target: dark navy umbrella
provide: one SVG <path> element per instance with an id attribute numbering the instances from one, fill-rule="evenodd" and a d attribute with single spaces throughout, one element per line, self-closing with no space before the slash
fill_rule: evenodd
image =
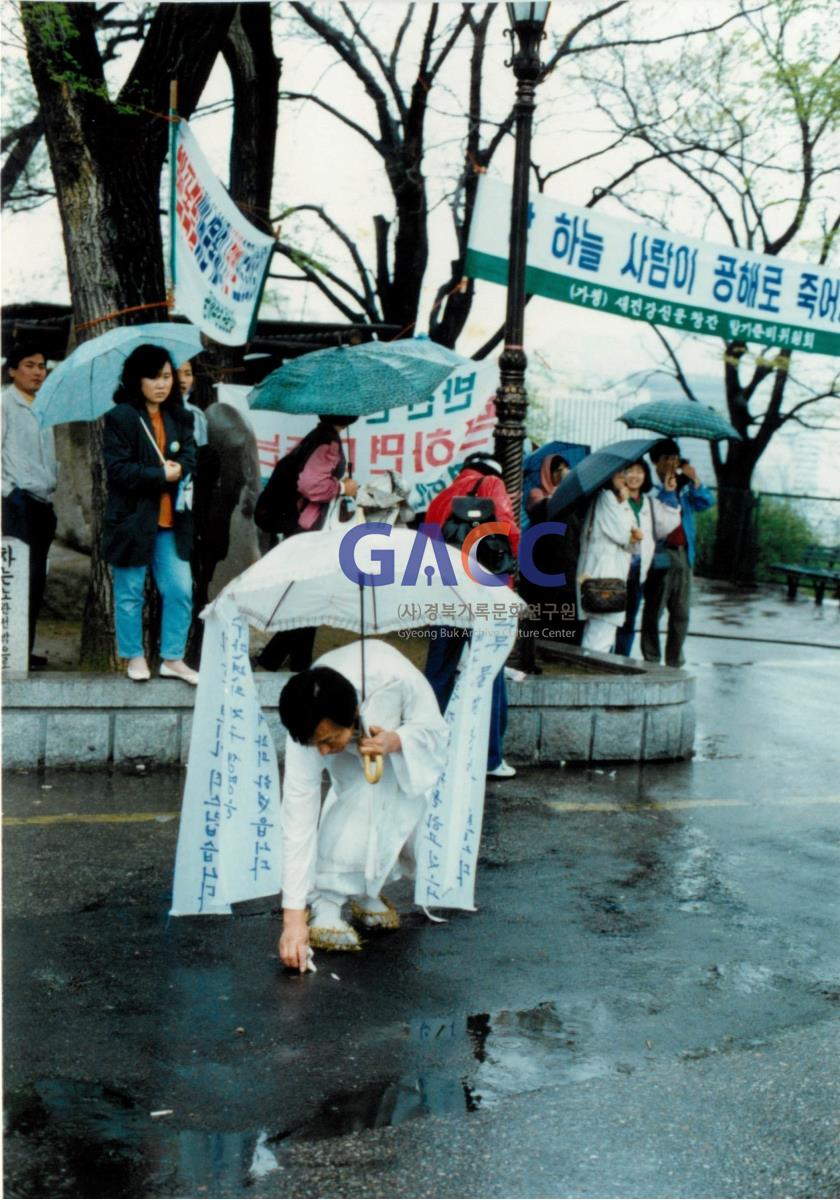
<path id="1" fill-rule="evenodd" d="M 542 464 L 545 458 L 557 455 L 563 457 L 572 469 L 591 451 L 589 445 L 559 441 L 552 441 L 539 447 L 526 457 L 523 464 L 522 498 L 520 512 L 520 530 L 524 531 L 530 524 L 530 519 L 526 510 L 526 501 L 531 490 L 539 485 Z"/>
<path id="2" fill-rule="evenodd" d="M 601 448 L 588 455 L 571 471 L 557 488 L 548 502 L 547 518 L 552 521 L 589 496 L 610 479 L 612 475 L 642 458 L 662 438 L 656 437 L 622 440 Z"/>

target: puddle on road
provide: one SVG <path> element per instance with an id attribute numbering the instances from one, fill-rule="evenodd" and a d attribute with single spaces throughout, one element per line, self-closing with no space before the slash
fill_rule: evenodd
<path id="1" fill-rule="evenodd" d="M 178 1196 L 245 1194 L 242 1189 L 282 1168 L 283 1150 L 292 1145 L 401 1124 L 428 1116 L 459 1118 L 512 1096 L 551 1084 L 580 1081 L 627 1068 L 581 1049 L 581 1043 L 592 1044 L 595 1019 L 565 1020 L 551 1001 L 523 1010 L 508 1010 L 453 1019 L 416 1019 L 402 1029 L 404 1073 L 327 1096 L 313 1113 L 298 1124 L 272 1129 L 268 1110 L 261 1130 L 214 1133 L 177 1127 L 178 1113 L 156 1119 L 125 1093 L 95 1083 L 47 1078 L 6 1094 L 6 1194 L 22 1197 L 128 1197 L 151 1194 Z"/>

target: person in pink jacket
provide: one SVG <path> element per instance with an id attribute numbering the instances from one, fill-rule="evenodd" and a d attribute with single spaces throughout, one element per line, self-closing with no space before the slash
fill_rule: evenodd
<path id="1" fill-rule="evenodd" d="M 341 433 L 358 418 L 336 414 L 319 416 L 319 423 L 298 445 L 291 453 L 300 459 L 301 464 L 297 480 L 297 526 L 287 536 L 318 530 L 322 527 L 330 503 L 340 495 L 355 496 L 359 483 L 347 475 L 347 463 L 341 442 Z M 278 671 L 289 657 L 289 669 L 296 672 L 307 669 L 311 663 L 317 627 L 305 627 L 276 633 L 255 660 L 255 665 L 265 670 Z"/>

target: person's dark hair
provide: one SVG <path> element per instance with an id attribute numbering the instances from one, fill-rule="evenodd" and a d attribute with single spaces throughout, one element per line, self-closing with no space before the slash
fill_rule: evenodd
<path id="1" fill-rule="evenodd" d="M 345 414 L 318 414 L 318 422 L 335 426 L 348 426 L 354 423 L 360 418 Z"/>
<path id="2" fill-rule="evenodd" d="M 644 494 L 650 491 L 652 487 L 652 478 L 650 468 L 644 459 L 640 459 L 628 465 L 640 467 L 644 474 L 644 479 L 640 489 L 640 494 Z"/>
<path id="3" fill-rule="evenodd" d="M 600 490 L 613 493 L 614 495 L 618 494 L 613 483 L 613 476 L 611 475 L 601 486 Z M 612 474 L 618 473 L 616 471 Z"/>
<path id="4" fill-rule="evenodd" d="M 467 456 L 463 464 L 463 469 L 471 469 L 479 471 L 483 475 L 503 478 L 503 471 L 500 463 L 491 454 L 484 452 L 477 452 Z"/>
<path id="5" fill-rule="evenodd" d="M 47 356 L 44 345 L 34 338 L 30 338 L 14 343 L 8 350 L 4 364 L 4 378 L 7 374 L 9 369 L 17 369 L 22 359 L 38 354 L 42 354 L 46 362 Z"/>
<path id="6" fill-rule="evenodd" d="M 551 455 L 550 466 L 550 471 L 552 474 L 557 470 L 562 467 L 570 469 L 570 465 L 566 458 L 559 454 Z"/>
<path id="7" fill-rule="evenodd" d="M 193 371 L 193 389 L 189 396 L 189 403 L 197 407 L 203 412 L 215 401 L 216 397 L 213 384 L 213 379 L 202 364 L 202 359 L 198 356 L 189 361 Z M 183 362 L 181 366 L 187 365 Z"/>
<path id="8" fill-rule="evenodd" d="M 680 455 L 679 447 L 676 441 L 670 438 L 665 438 L 655 443 L 649 452 L 651 460 L 655 465 L 662 457 L 669 456 Z"/>
<path id="9" fill-rule="evenodd" d="M 114 396 L 115 404 L 127 403 L 142 412 L 146 405 L 141 388 L 141 379 L 155 379 L 168 362 L 172 370 L 172 386 L 165 402 L 167 412 L 180 424 L 192 428 L 192 415 L 185 410 L 175 368 L 169 352 L 164 348 L 149 344 L 145 344 L 136 348 L 126 359 L 123 365 L 120 383 Z"/>
<path id="10" fill-rule="evenodd" d="M 324 719 L 328 719 L 344 729 L 354 725 L 358 706 L 358 699 L 355 687 L 337 671 L 328 667 L 314 667 L 294 675 L 285 686 L 280 694 L 278 707 L 281 721 L 295 742 L 306 745 L 310 742 L 319 723 Z"/>

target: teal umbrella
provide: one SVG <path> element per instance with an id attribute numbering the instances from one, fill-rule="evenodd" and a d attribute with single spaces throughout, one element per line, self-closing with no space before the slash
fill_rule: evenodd
<path id="1" fill-rule="evenodd" d="M 619 417 L 628 427 L 655 431 L 670 437 L 695 437 L 711 441 L 726 439 L 742 440 L 733 426 L 713 409 L 688 400 L 658 400 L 636 406 Z"/>
<path id="2" fill-rule="evenodd" d="M 341 414 L 351 416 L 365 416 L 387 409 L 427 400 L 442 382 L 457 368 L 472 365 L 470 360 L 424 337 L 386 342 L 369 342 L 348 346 L 339 346 L 313 352 L 292 360 L 271 373 L 248 394 L 250 408 L 301 414 Z"/>
<path id="3" fill-rule="evenodd" d="M 182 323 L 155 322 L 112 329 L 80 345 L 50 373 L 40 389 L 33 404 L 33 411 L 44 428 L 71 421 L 93 421 L 112 407 L 114 394 L 120 381 L 123 364 L 132 351 L 142 345 L 151 344 L 168 351 L 176 368 L 202 351 L 201 333 L 194 325 Z"/>

